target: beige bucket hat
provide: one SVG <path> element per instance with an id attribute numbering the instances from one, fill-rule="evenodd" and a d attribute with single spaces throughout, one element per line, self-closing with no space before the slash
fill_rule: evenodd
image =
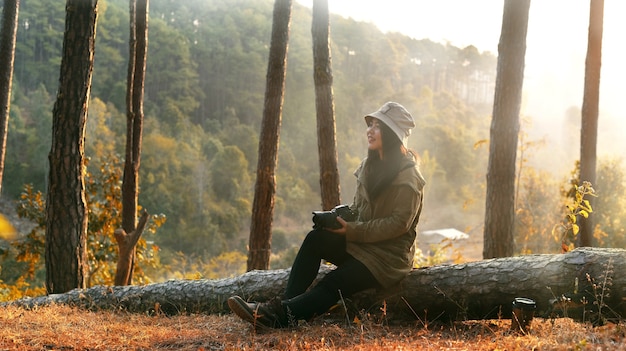
<path id="1" fill-rule="evenodd" d="M 371 117 L 376 118 L 386 124 L 398 137 L 406 148 L 407 145 L 408 137 L 410 136 L 412 128 L 414 128 L 415 124 L 412 115 L 399 103 L 390 101 L 383 105 L 376 111 L 366 115 L 365 117 Z"/>

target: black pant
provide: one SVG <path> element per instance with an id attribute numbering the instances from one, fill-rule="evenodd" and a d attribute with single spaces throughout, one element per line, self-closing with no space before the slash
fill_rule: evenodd
<path id="1" fill-rule="evenodd" d="M 378 287 L 379 284 L 369 270 L 360 262 L 346 252 L 346 243 L 345 236 L 319 229 L 316 229 L 308 233 L 297 255 L 291 270 L 284 297 L 284 303 L 295 320 L 302 319 L 307 320 L 314 316 L 323 314 L 342 297 L 347 297 L 357 292 L 370 288 Z M 317 276 L 322 258 L 338 267 L 327 274 L 313 287 L 309 288 Z"/>

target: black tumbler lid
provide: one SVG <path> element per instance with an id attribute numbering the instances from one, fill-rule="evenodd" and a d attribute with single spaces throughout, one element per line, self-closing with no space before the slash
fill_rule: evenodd
<path id="1" fill-rule="evenodd" d="M 527 298 L 526 298 L 519 297 L 514 299 L 513 304 L 513 308 L 519 308 L 527 310 L 534 309 L 536 309 L 536 304 L 534 300 Z"/>

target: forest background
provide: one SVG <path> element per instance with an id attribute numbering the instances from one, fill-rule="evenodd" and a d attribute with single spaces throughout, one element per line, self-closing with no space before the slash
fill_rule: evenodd
<path id="1" fill-rule="evenodd" d="M 139 204 L 153 214 L 163 214 L 142 241 L 139 253 L 140 283 L 174 278 L 220 278 L 245 272 L 259 133 L 262 115 L 273 0 L 233 0 L 152 0 L 145 91 L 145 122 L 140 179 Z M 421 156 L 421 168 L 428 184 L 419 231 L 455 228 L 482 240 L 489 130 L 495 82 L 496 56 L 470 46 L 463 48 L 408 37 L 398 33 L 383 33 L 373 25 L 331 15 L 331 48 L 342 203 L 351 202 L 355 181 L 352 173 L 366 152 L 364 115 L 389 100 L 399 101 L 413 113 L 417 125 L 408 145 Z M 22 0 L 16 46 L 13 91 L 2 199 L 16 205 L 21 216 L 35 223 L 20 228 L 20 236 L 14 241 L 0 241 L 2 259 L 0 282 L 38 289 L 44 282 L 43 243 L 42 199 L 47 183 L 53 105 L 58 81 L 65 15 L 64 3 Z M 108 220 L 119 215 L 114 199 L 121 181 L 125 132 L 125 100 L 128 46 L 127 2 L 123 0 L 100 1 L 91 100 L 87 124 L 86 149 L 90 203 L 89 238 L 95 251 L 90 252 L 91 284 L 107 283 L 115 264 L 114 226 Z M 294 3 L 289 45 L 285 95 L 280 140 L 272 246 L 271 268 L 288 268 L 305 233 L 311 228 L 311 211 L 320 209 L 319 181 L 309 8 Z M 534 151 L 544 147 L 542 139 L 532 139 L 524 132 L 533 119 L 525 116 L 519 145 L 515 240 L 518 254 L 560 252 L 560 238 L 553 238 L 552 228 L 562 221 L 568 192 L 577 173 L 573 163 L 570 171 L 553 173 L 532 166 L 551 161 L 536 159 Z M 625 247 L 626 239 L 620 220 L 626 216 L 626 203 L 618 196 L 602 196 L 609 193 L 624 194 L 624 165 L 619 158 L 599 159 L 596 206 L 596 237 L 602 247 Z M 555 152 L 578 155 L 580 108 L 573 107 L 564 112 L 561 132 L 568 142 Z M 421 263 L 478 259 L 453 251 L 442 251 L 447 244 L 422 248 Z M 99 268 L 96 262 L 111 263 Z"/>

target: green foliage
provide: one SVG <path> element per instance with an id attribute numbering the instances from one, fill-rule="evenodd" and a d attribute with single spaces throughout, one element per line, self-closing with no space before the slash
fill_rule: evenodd
<path id="1" fill-rule="evenodd" d="M 157 272 L 163 275 L 160 279 L 215 279 L 235 276 L 245 273 L 247 262 L 247 256 L 239 251 L 228 251 L 211 258 L 206 259 L 196 255 L 188 255 L 181 252 L 176 252 L 169 260 L 171 263 Z"/>
<path id="2" fill-rule="evenodd" d="M 147 113 L 159 115 L 162 122 L 169 124 L 171 127 L 175 127 L 194 113 L 199 105 L 199 101 L 203 99 L 203 94 L 198 85 L 198 74 L 196 70 L 197 62 L 192 61 L 190 49 L 191 42 L 183 34 L 168 26 L 161 19 L 150 22 L 150 45 L 154 45 L 161 49 L 152 51 L 147 62 L 145 94 Z M 149 104 L 150 101 L 161 102 L 157 104 Z"/>
<path id="3" fill-rule="evenodd" d="M 140 203 L 152 213 L 168 214 L 154 241 L 162 250 L 163 260 L 154 262 L 167 267 L 175 252 L 211 258 L 230 251 L 245 252 L 258 153 L 258 137 L 262 120 L 273 2 L 241 0 L 157 0 L 150 3 L 150 22 L 144 106 L 145 115 L 140 174 Z M 486 152 L 470 148 L 477 140 L 486 139 L 490 111 L 484 111 L 483 101 L 462 92 L 480 87 L 471 78 L 475 75 L 488 78 L 495 73 L 495 56 L 469 47 L 462 49 L 425 40 L 416 40 L 397 34 L 384 34 L 373 25 L 331 15 L 331 37 L 338 150 L 343 202 L 351 202 L 356 182 L 352 173 L 366 153 L 364 114 L 375 109 L 386 100 L 400 100 L 415 116 L 418 124 L 409 146 L 423 156 L 424 166 L 430 168 L 424 217 L 433 225 L 473 227 L 480 223 Z M 14 89 L 3 193 L 16 199 L 28 183 L 34 193 L 45 190 L 47 175 L 47 155 L 50 149 L 51 113 L 58 80 L 63 31 L 64 7 L 57 2 L 26 2 L 21 5 L 14 80 Z M 274 229 L 285 231 L 286 249 L 298 244 L 310 221 L 310 212 L 320 207 L 315 104 L 312 70 L 310 10 L 294 2 L 278 160 Z M 125 103 L 128 45 L 128 2 L 124 0 L 100 1 L 92 92 L 86 135 L 86 156 L 97 162 L 112 153 L 123 154 L 126 128 Z M 93 279 L 107 280 L 107 267 L 99 267 Z M 103 239 L 102 250 L 112 245 Z M 105 236 L 110 228 L 99 228 Z"/>
<path id="4" fill-rule="evenodd" d="M 183 251 L 187 253 L 217 255 L 224 250 L 243 249 L 240 240 L 233 239 L 243 237 L 245 224 L 249 220 L 251 203 L 251 179 L 248 162 L 239 148 L 233 145 L 224 147 L 219 139 L 205 136 L 200 128 L 186 133 L 188 137 L 183 141 L 155 132 L 151 133 L 144 138 L 144 149 L 141 172 L 142 176 L 142 191 L 140 196 L 146 208 L 159 208 L 161 212 L 168 213 L 168 221 L 163 228 L 162 235 L 158 239 L 160 246 L 173 252 Z"/>
<path id="5" fill-rule="evenodd" d="M 14 79 L 22 83 L 23 88 L 28 91 L 42 85 L 50 92 L 56 91 L 58 81 L 63 39 L 65 14 L 65 4 L 61 2 L 49 2 L 32 1 L 22 3 L 19 10 L 19 25 L 16 38 L 15 55 Z"/>
<path id="6" fill-rule="evenodd" d="M 34 225 L 26 235 L 11 242 L 11 247 L 2 259 L 2 269 L 0 277 L 0 300 L 9 300 L 29 296 L 35 296 L 45 294 L 45 288 L 44 284 L 45 278 L 44 256 L 45 244 L 45 199 L 42 193 L 34 190 L 31 184 L 26 184 L 17 206 L 17 213 L 19 217 L 31 221 Z"/>
<path id="7" fill-rule="evenodd" d="M 50 150 L 51 140 L 52 121 L 51 108 L 53 101 L 46 89 L 43 85 L 38 85 L 37 88 L 20 96 L 17 103 L 12 104 L 7 138 L 5 171 L 3 181 L 3 194 L 15 199 L 19 196 L 25 184 L 33 184 L 35 189 L 43 189 L 48 176 L 47 155 Z"/>
<path id="8" fill-rule="evenodd" d="M 597 239 L 599 246 L 622 248 L 626 247 L 626 229 L 624 223 L 626 216 L 626 199 L 622 196 L 618 196 L 626 193 L 626 175 L 623 161 L 619 159 L 601 159 L 598 163 L 597 177 L 595 186 L 598 196 L 594 202 L 594 210 L 595 224 L 594 237 Z"/>
<path id="9" fill-rule="evenodd" d="M 120 160 L 114 156 L 109 156 L 100 163 L 97 169 L 88 168 L 86 175 L 86 198 L 89 209 L 89 221 L 87 237 L 89 273 L 88 286 L 113 284 L 116 266 L 118 249 L 113 234 L 114 230 L 121 227 L 121 186 L 122 166 Z M 8 282 L 13 286 L 7 296 L 15 297 L 17 295 L 26 296 L 33 292 L 39 292 L 43 287 L 43 281 L 45 238 L 45 200 L 42 193 L 33 189 L 32 185 L 26 185 L 19 201 L 17 211 L 19 216 L 35 223 L 34 228 L 24 237 L 13 242 L 15 261 L 26 266 L 19 275 Z M 165 219 L 163 215 L 153 215 L 136 247 L 136 262 L 133 278 L 139 283 L 147 283 L 152 280 L 145 274 L 144 267 L 149 266 L 155 267 L 158 260 L 158 247 L 147 242 L 146 236 L 153 235 L 158 227 L 162 225 Z"/>
<path id="10" fill-rule="evenodd" d="M 559 249 L 545 243 L 552 241 L 553 229 L 550 224 L 558 222 L 562 217 L 562 212 L 558 211 L 561 202 L 558 190 L 558 185 L 551 175 L 546 172 L 541 172 L 531 167 L 525 167 L 522 175 L 516 200 L 514 237 L 516 244 L 516 251 L 521 254 L 557 253 Z"/>
<path id="11" fill-rule="evenodd" d="M 94 63 L 94 75 L 99 78 L 92 81 L 92 95 L 97 97 L 108 104 L 112 104 L 118 110 L 125 110 L 126 88 L 129 42 L 129 28 L 128 24 L 129 18 L 128 10 L 129 6 L 128 3 L 111 4 L 107 1 L 99 1 L 98 18 L 96 41 L 96 55 L 99 57 L 106 57 L 106 60 L 97 59 Z"/>
<path id="12" fill-rule="evenodd" d="M 10 301 L 25 297 L 40 296 L 45 295 L 46 291 L 45 287 L 39 286 L 33 288 L 30 283 L 27 282 L 25 277 L 19 277 L 14 283 L 8 284 L 0 280 L 0 302 Z"/>
<path id="13" fill-rule="evenodd" d="M 596 196 L 595 191 L 590 182 L 584 180 L 581 185 L 578 185 L 578 177 L 570 179 L 570 188 L 566 191 L 568 201 L 565 205 L 565 219 L 553 228 L 552 233 L 554 238 L 561 246 L 562 251 L 566 252 L 572 250 L 575 246 L 576 237 L 579 231 L 579 227 L 577 223 L 578 215 L 587 218 L 593 212 L 589 200 L 585 199 L 585 196 Z"/>
<path id="14" fill-rule="evenodd" d="M 230 202 L 239 199 L 243 195 L 250 189 L 250 178 L 248 172 L 248 164 L 244 155 L 238 147 L 234 146 L 227 146 L 222 151 L 218 152 L 210 165 L 212 169 L 212 189 L 217 198 Z"/>
<path id="15" fill-rule="evenodd" d="M 618 159 L 600 159 L 598 165 L 596 185 L 584 182 L 579 186 L 579 165 L 577 161 L 565 185 L 560 188 L 552 175 L 546 172 L 541 172 L 534 168 L 525 164 L 525 160 L 520 161 L 521 167 L 516 200 L 516 209 L 515 238 L 519 254 L 544 253 L 554 253 L 572 250 L 579 230 L 577 222 L 581 216 L 586 217 L 594 213 L 594 237 L 599 247 L 626 247 L 626 233 L 622 223 L 626 212 L 626 201 L 620 196 L 611 196 L 606 192 L 621 194 L 626 190 L 625 170 L 622 161 Z M 543 143 L 527 142 L 522 150 L 528 151 L 532 147 L 539 147 Z M 545 243 L 553 240 L 557 242 L 558 246 L 545 245 Z M 589 202 L 589 196 L 595 197 L 593 209 Z M 529 156 L 522 152 L 522 158 Z"/>
<path id="16" fill-rule="evenodd" d="M 45 245 L 45 233 L 46 217 L 45 200 L 42 193 L 34 191 L 32 185 L 26 185 L 24 191 L 21 195 L 20 202 L 18 203 L 17 212 L 20 218 L 24 218 L 36 223 L 35 227 L 21 240 L 17 240 L 13 244 L 17 251 L 16 262 L 23 262 L 27 268 L 21 277 L 25 279 L 34 279 L 37 272 L 40 272 L 44 267 L 43 260 Z"/>
<path id="17" fill-rule="evenodd" d="M 514 237 L 516 245 L 516 251 L 520 254 L 554 253 L 559 251 L 544 243 L 552 241 L 552 228 L 549 224 L 558 222 L 562 214 L 557 210 L 561 204 L 558 191 L 558 184 L 548 172 L 537 170 L 529 165 L 529 155 L 531 151 L 538 149 L 544 145 L 543 140 L 530 140 L 525 130 L 531 121 L 527 118 L 523 118 L 519 134 L 517 177 L 516 183 Z"/>
<path id="18" fill-rule="evenodd" d="M 247 164 L 247 168 L 241 170 L 245 173 L 253 174 L 256 173 L 256 169 L 259 144 L 259 133 L 249 125 L 241 124 L 236 121 L 231 121 L 234 123 L 226 123 L 227 127 L 223 129 L 219 135 L 219 138 L 224 146 L 229 146 L 236 147 L 242 154 L 243 159 L 236 161 L 239 162 L 244 162 Z M 221 149 L 216 155 L 217 156 L 226 151 Z"/>
<path id="19" fill-rule="evenodd" d="M 97 169 L 92 169 L 87 174 L 85 182 L 86 192 L 86 199 L 89 209 L 87 244 L 88 249 L 89 275 L 88 286 L 101 285 L 111 285 L 114 279 L 117 260 L 118 246 L 114 238 L 114 230 L 122 227 L 121 218 L 122 205 L 121 198 L 122 172 L 124 166 L 117 156 L 110 156 L 100 161 Z M 150 282 L 150 278 L 146 276 L 142 266 L 155 265 L 155 258 L 158 253 L 158 247 L 147 243 L 146 237 L 155 233 L 157 228 L 164 222 L 164 215 L 153 215 L 136 246 L 136 264 L 134 269 L 133 278 L 137 283 L 145 283 Z"/>
<path id="20" fill-rule="evenodd" d="M 295 246 L 279 251 L 273 247 L 273 251 L 278 252 L 272 254 L 270 260 L 270 269 L 285 269 L 290 268 L 293 264 L 298 253 L 299 247 Z M 274 242 L 274 236 L 272 240 Z"/>
<path id="21" fill-rule="evenodd" d="M 85 141 L 85 153 L 93 159 L 105 159 L 107 155 L 124 153 L 124 139 L 119 136 L 125 134 L 125 129 L 121 128 L 121 123 L 115 124 L 114 121 L 121 121 L 125 120 L 125 116 L 118 111 L 113 104 L 106 104 L 98 98 L 93 98 L 90 104 L 89 113 L 86 125 L 86 133 L 89 137 Z"/>

